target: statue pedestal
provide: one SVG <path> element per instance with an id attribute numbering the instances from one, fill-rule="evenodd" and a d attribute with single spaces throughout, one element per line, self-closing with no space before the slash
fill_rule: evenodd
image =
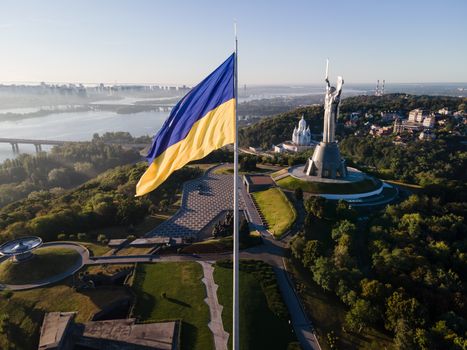
<path id="1" fill-rule="evenodd" d="M 312 158 L 309 158 L 304 168 L 304 173 L 309 176 L 315 176 L 323 178 L 329 178 L 334 179 L 347 177 L 347 169 L 345 164 L 345 160 L 341 158 L 338 146 L 336 142 L 325 143 L 327 142 L 321 142 L 315 149 Z"/>

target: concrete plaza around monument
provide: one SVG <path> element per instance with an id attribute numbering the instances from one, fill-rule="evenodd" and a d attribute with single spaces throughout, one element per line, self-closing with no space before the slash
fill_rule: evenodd
<path id="1" fill-rule="evenodd" d="M 370 205 L 391 202 L 397 196 L 398 190 L 394 189 L 393 193 L 387 194 L 388 190 L 394 187 L 368 175 L 354 168 L 347 167 L 348 173 L 345 178 L 333 179 L 306 175 L 303 171 L 305 165 L 298 165 L 288 169 L 287 175 L 305 183 L 325 185 L 328 189 L 334 185 L 333 192 L 324 190 L 315 194 L 327 199 L 334 200 L 345 200 L 350 202 L 355 205 Z M 357 191 L 353 192 L 348 190 L 370 182 L 374 182 L 374 188 L 361 191 Z"/>
<path id="2" fill-rule="evenodd" d="M 303 181 L 315 182 L 330 183 L 342 184 L 362 181 L 366 179 L 370 179 L 371 177 L 360 171 L 354 168 L 348 167 L 347 166 L 348 174 L 345 178 L 326 178 L 317 176 L 313 176 L 307 175 L 304 171 L 305 165 L 298 165 L 296 166 L 291 166 L 288 170 L 289 175 Z"/>

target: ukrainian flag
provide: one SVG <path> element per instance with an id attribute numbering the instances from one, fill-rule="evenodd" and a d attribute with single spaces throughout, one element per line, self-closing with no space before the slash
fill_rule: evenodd
<path id="1" fill-rule="evenodd" d="M 181 168 L 190 161 L 200 159 L 204 157 L 214 150 L 235 141 L 235 107 L 234 76 L 235 54 L 232 54 L 228 59 L 199 84 L 190 91 L 173 109 L 154 139 L 152 146 L 146 157 L 150 165 L 139 181 L 136 187 L 136 197 L 149 193 L 160 185 L 175 171 Z"/>

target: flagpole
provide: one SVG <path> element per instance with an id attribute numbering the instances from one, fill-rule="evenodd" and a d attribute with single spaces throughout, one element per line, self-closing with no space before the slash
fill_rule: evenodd
<path id="1" fill-rule="evenodd" d="M 232 328 L 233 337 L 232 342 L 233 350 L 240 350 L 239 339 L 240 334 L 239 331 L 239 216 L 238 193 L 238 119 L 237 115 L 238 99 L 238 48 L 236 23 L 234 23 L 235 45 L 234 81 L 235 105 L 235 131 L 234 154 L 234 217 L 233 250 L 233 330 Z"/>

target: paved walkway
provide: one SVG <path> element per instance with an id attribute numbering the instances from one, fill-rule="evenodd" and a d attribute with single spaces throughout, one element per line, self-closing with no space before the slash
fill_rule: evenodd
<path id="1" fill-rule="evenodd" d="M 210 169 L 201 177 L 185 183 L 183 189 L 181 206 L 175 215 L 158 226 L 146 235 L 150 237 L 157 236 L 182 236 L 186 237 L 193 236 L 197 236 L 199 232 L 222 212 L 233 208 L 233 175 L 215 174 L 214 170 L 226 165 L 221 165 Z M 239 206 L 240 210 L 244 209 L 245 205 L 242 197 L 240 196 Z"/>
<path id="2" fill-rule="evenodd" d="M 318 340 L 313 330 L 312 324 L 305 311 L 290 279 L 284 262 L 286 242 L 291 238 L 290 234 L 283 240 L 275 240 L 262 224 L 262 222 L 249 194 L 243 188 L 243 193 L 247 210 L 251 211 L 250 213 L 251 222 L 260 233 L 263 239 L 263 245 L 253 247 L 240 253 L 240 257 L 245 258 L 262 260 L 272 265 L 277 277 L 278 285 L 285 303 L 289 311 L 293 328 L 303 350 L 321 350 Z M 298 217 L 293 227 L 293 231 L 298 232 L 303 224 L 304 213 L 303 204 L 297 209 L 297 213 L 303 217 Z"/>
<path id="3" fill-rule="evenodd" d="M 66 271 L 62 273 L 34 283 L 17 285 L 7 284 L 0 284 L 0 290 L 8 289 L 14 291 L 25 290 L 42 287 L 50 284 L 58 282 L 72 275 L 80 269 L 89 261 L 89 253 L 88 249 L 81 245 L 75 243 L 69 242 L 51 242 L 49 243 L 45 243 L 41 246 L 44 248 L 51 247 L 59 248 L 72 249 L 76 251 L 80 256 L 76 263 Z"/>
<path id="4" fill-rule="evenodd" d="M 202 261 L 198 261 L 203 268 L 204 276 L 202 280 L 206 287 L 207 297 L 204 301 L 208 304 L 210 312 L 210 321 L 208 325 L 212 332 L 214 337 L 215 349 L 218 350 L 227 350 L 227 347 L 229 335 L 224 329 L 222 318 L 221 316 L 223 308 L 219 303 L 217 293 L 218 285 L 215 283 L 213 275 L 214 268 L 212 267 L 213 262 Z"/>

